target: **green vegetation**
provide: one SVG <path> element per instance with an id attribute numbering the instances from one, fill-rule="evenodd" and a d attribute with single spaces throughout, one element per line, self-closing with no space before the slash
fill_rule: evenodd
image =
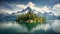
<path id="1" fill-rule="evenodd" d="M 46 18 L 41 16 L 42 17 L 38 17 L 36 14 L 29 12 L 25 13 L 27 14 L 22 14 L 18 16 L 16 20 L 17 20 L 18 23 L 28 28 L 29 32 L 34 26 L 35 28 L 37 24 L 45 23 L 46 22 Z"/>
<path id="2" fill-rule="evenodd" d="M 20 22 L 25 22 L 34 23 L 32 22 L 37 23 L 45 23 L 46 22 L 46 18 L 41 16 L 42 17 L 38 17 L 36 14 L 29 12 L 28 12 L 25 14 L 19 15 L 16 20 Z"/>

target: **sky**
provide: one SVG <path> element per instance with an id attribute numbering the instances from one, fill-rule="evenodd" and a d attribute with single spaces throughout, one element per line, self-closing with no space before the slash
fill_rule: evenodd
<path id="1" fill-rule="evenodd" d="M 34 10 L 41 12 L 53 12 L 56 16 L 60 16 L 60 0 L 0 0 L 0 13 L 5 12 L 11 14 L 13 12 L 22 11 L 20 10 L 24 9 L 29 6 L 30 7 Z"/>

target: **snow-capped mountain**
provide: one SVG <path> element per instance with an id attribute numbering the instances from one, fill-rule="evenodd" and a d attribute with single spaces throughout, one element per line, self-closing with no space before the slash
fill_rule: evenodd
<path id="1" fill-rule="evenodd" d="M 17 11 L 15 14 L 14 12 L 10 15 L 17 15 L 15 16 L 22 14 L 24 14 L 28 12 L 34 13 L 35 11 L 30 8 L 31 7 L 26 7 L 26 8 L 20 11 Z"/>
<path id="2" fill-rule="evenodd" d="M 47 16 L 45 17 L 49 16 L 53 16 L 55 15 L 51 12 L 45 12 L 41 15 L 43 16 Z"/>
<path id="3" fill-rule="evenodd" d="M 43 16 L 50 20 L 53 19 L 55 19 L 55 15 L 51 12 L 45 12 L 41 15 Z"/>
<path id="4" fill-rule="evenodd" d="M 53 12 L 46 12 L 42 13 L 39 11 L 34 10 L 29 7 L 26 8 L 21 11 L 18 11 L 18 13 L 25 13 L 23 12 L 27 13 L 28 12 L 35 13 L 38 17 L 42 16 L 47 18 L 48 19 L 55 19 L 55 16 Z"/>
<path id="5" fill-rule="evenodd" d="M 55 17 L 53 13 L 51 12 L 46 12 L 42 13 L 38 11 L 34 10 L 33 10 L 29 7 L 28 7 L 24 9 L 15 13 L 13 11 L 13 13 L 9 15 L 4 17 L 6 20 L 15 20 L 18 15 L 24 14 L 28 12 L 35 13 L 38 17 L 42 16 L 48 18 L 46 19 L 51 19 Z"/>
<path id="6" fill-rule="evenodd" d="M 22 10 L 17 12 L 17 14 L 21 13 L 19 14 L 24 14 L 28 12 L 34 13 L 34 9 L 33 11 L 30 7 L 26 7 L 26 8 Z"/>
<path id="7" fill-rule="evenodd" d="M 32 12 L 32 9 L 30 7 L 26 7 L 28 8 L 24 9 L 21 11 L 20 12 L 18 11 L 20 13 L 28 11 Z"/>
<path id="8" fill-rule="evenodd" d="M 17 13 L 11 13 L 15 15 L 24 14 L 28 12 L 35 13 L 39 16 L 53 16 L 55 15 L 51 12 L 46 12 L 42 13 L 38 11 L 34 10 L 29 7 L 26 7 L 26 8 L 20 11 L 17 11 Z"/>

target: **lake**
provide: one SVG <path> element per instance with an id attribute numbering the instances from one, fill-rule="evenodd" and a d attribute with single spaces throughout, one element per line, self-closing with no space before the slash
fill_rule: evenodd
<path id="1" fill-rule="evenodd" d="M 26 27 L 21 24 L 19 24 L 15 21 L 4 21 L 2 22 L 1 20 L 0 25 L 0 34 L 60 34 L 60 20 L 49 20 L 45 23 L 47 24 L 39 24 L 34 27 L 33 27 L 29 30 L 28 31 L 28 27 Z"/>

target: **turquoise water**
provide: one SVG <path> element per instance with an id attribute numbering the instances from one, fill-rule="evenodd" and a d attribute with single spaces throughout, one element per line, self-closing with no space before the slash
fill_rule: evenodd
<path id="1" fill-rule="evenodd" d="M 14 21 L 6 21 L 0 22 L 0 34 L 60 34 L 60 20 L 49 20 L 45 23 L 47 24 L 36 24 L 38 25 L 34 24 L 27 24 L 27 26 L 23 24 L 18 24 L 18 22 Z M 30 26 L 31 26 L 31 27 L 30 28 Z"/>

